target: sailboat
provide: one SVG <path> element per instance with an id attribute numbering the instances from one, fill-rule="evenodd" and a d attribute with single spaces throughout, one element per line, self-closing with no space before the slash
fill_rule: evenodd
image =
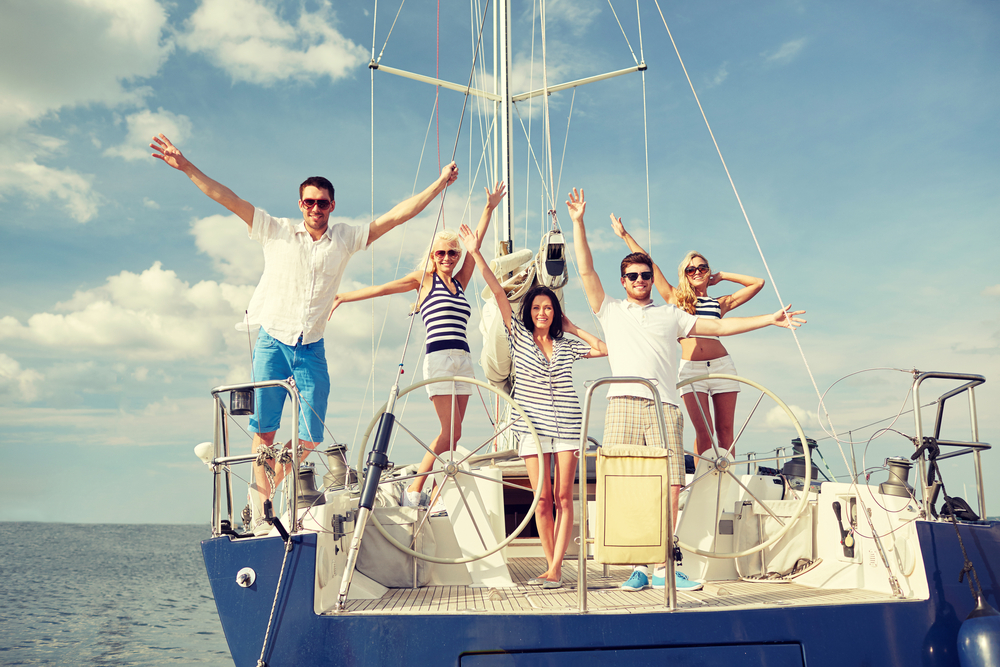
<path id="1" fill-rule="evenodd" d="M 256 456 L 232 454 L 231 418 L 245 413 L 254 387 L 284 386 L 298 411 L 294 388 L 281 381 L 215 387 L 214 440 L 200 454 L 213 471 L 212 537 L 201 543 L 209 579 L 235 665 L 625 665 L 910 665 L 989 664 L 997 639 L 989 608 L 998 606 L 996 582 L 1000 573 L 1000 523 L 983 520 L 986 512 L 980 461 L 991 447 L 979 439 L 974 392 L 986 379 L 976 374 L 913 372 L 913 440 L 886 464 L 882 481 L 854 475 L 848 483 L 820 473 L 812 442 L 787 406 L 770 390 L 749 379 L 735 378 L 786 414 L 791 447 L 737 460 L 716 447 L 691 462 L 676 539 L 669 523 L 653 537 L 652 549 L 706 585 L 700 592 L 678 592 L 669 576 L 665 589 L 626 593 L 617 588 L 630 569 L 620 555 L 622 545 L 609 538 L 609 509 L 623 502 L 605 481 L 589 431 L 596 391 L 614 379 L 596 380 L 586 390 L 577 489 L 577 538 L 564 565 L 564 588 L 550 591 L 527 586 L 541 555 L 529 536 L 537 497 L 525 482 L 508 435 L 513 420 L 531 421 L 508 392 L 510 365 L 487 302 L 481 319 L 486 344 L 481 361 L 488 381 L 475 381 L 488 404 L 489 416 L 466 415 L 462 448 L 446 453 L 432 473 L 441 503 L 428 509 L 399 507 L 400 490 L 414 476 L 414 467 L 390 463 L 389 450 L 400 437 L 427 442 L 403 408 L 410 393 L 440 378 L 428 378 L 402 388 L 399 378 L 355 446 L 356 461 L 343 443 L 329 446 L 318 460 L 294 462 L 265 534 L 240 531 L 235 513 L 239 470 Z M 491 17 L 498 68 L 491 86 L 456 83 L 391 67 L 373 52 L 371 71 L 405 76 L 491 103 L 494 174 L 513 183 L 514 104 L 560 90 L 645 71 L 644 62 L 583 80 L 549 83 L 523 93 L 511 92 L 510 6 L 502 1 L 481 10 L 475 58 L 486 49 L 487 19 Z M 571 270 L 565 238 L 553 213 L 537 250 L 514 250 L 509 196 L 499 211 L 497 253 L 492 266 L 513 300 L 534 282 L 564 288 Z M 948 493 L 937 461 L 960 456 L 976 470 L 978 511 Z M 961 401 L 968 403 L 970 437 L 955 439 L 944 430 L 944 413 Z M 923 424 L 921 395 L 939 384 L 934 424 Z M 551 147 L 536 161 L 554 182 Z M 314 469 L 317 464 L 328 468 L 318 489 Z M 544 38 L 543 2 L 537 12 Z"/>

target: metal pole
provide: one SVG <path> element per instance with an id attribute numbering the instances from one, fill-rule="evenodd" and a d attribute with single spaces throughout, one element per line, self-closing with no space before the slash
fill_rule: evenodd
<path id="1" fill-rule="evenodd" d="M 213 537 L 217 537 L 221 534 L 219 466 L 213 461 L 212 469 L 213 479 L 213 494 L 211 524 Z M 216 459 L 220 456 L 220 440 L 221 436 L 220 419 L 222 408 L 221 400 L 215 394 L 214 399 L 215 404 L 213 410 L 213 454 Z"/>
<path id="2" fill-rule="evenodd" d="M 981 454 L 979 449 L 975 449 L 973 455 L 974 459 L 978 498 L 980 511 L 980 517 L 985 520 L 986 516 L 985 491 L 984 488 L 981 463 Z M 978 420 L 974 391 L 974 387 L 968 389 L 969 394 L 970 408 L 970 416 L 972 432 L 972 442 L 979 443 Z"/>

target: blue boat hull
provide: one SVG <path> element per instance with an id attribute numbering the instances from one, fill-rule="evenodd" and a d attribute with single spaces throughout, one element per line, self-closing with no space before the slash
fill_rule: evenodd
<path id="1" fill-rule="evenodd" d="M 841 667 L 846 665 L 958 667 L 957 640 L 960 624 L 975 605 L 967 583 L 959 582 L 964 560 L 953 525 L 918 521 L 916 526 L 930 586 L 930 599 L 873 603 L 657 613 L 614 613 L 504 614 L 492 613 L 370 614 L 316 615 L 313 610 L 316 545 L 315 534 L 293 536 L 295 548 L 289 553 L 270 631 L 268 622 L 286 548 L 280 538 L 237 540 L 221 537 L 202 542 L 204 559 L 226 636 L 237 667 L 256 666 L 267 633 L 266 665 L 455 665 L 481 667 L 541 665 L 592 666 L 692 665 L 719 667 L 742 665 Z M 1000 583 L 1000 522 L 960 526 L 967 553 L 976 569 L 987 601 L 997 608 Z M 249 589 L 236 585 L 235 572 L 249 565 L 258 575 Z"/>

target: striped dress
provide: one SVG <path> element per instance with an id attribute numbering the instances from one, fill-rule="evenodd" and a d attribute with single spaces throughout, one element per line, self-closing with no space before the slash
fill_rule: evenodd
<path id="1" fill-rule="evenodd" d="M 514 367 L 514 383 L 513 396 L 534 424 L 538 436 L 565 439 L 579 438 L 582 421 L 582 411 L 573 384 L 571 369 L 573 362 L 587 355 L 592 350 L 590 345 L 578 339 L 570 339 L 568 335 L 553 341 L 552 360 L 548 360 L 535 343 L 532 335 L 518 317 L 512 317 L 508 339 Z M 519 420 L 511 428 L 522 435 L 529 433 L 526 426 Z"/>
<path id="2" fill-rule="evenodd" d="M 436 272 L 432 274 L 432 285 L 420 308 L 420 313 L 426 329 L 426 353 L 444 350 L 458 349 L 470 352 L 466 334 L 468 321 L 471 315 L 471 308 L 465 296 L 462 286 L 457 280 L 453 280 L 456 290 L 455 294 L 451 293 Z"/>

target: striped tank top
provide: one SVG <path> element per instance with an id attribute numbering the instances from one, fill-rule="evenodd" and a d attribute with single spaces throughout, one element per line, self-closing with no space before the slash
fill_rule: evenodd
<path id="1" fill-rule="evenodd" d="M 722 319 L 721 307 L 717 299 L 709 297 L 696 296 L 697 301 L 695 307 L 695 315 L 700 318 L 717 319 Z M 719 336 L 704 336 L 692 335 L 691 338 L 699 338 L 714 339 L 718 340 Z"/>
<path id="2" fill-rule="evenodd" d="M 455 294 L 451 293 L 436 272 L 432 274 L 432 284 L 429 292 L 420 307 L 420 313 L 426 329 L 426 353 L 454 349 L 470 351 L 466 335 L 468 321 L 471 315 L 471 308 L 466 298 L 461 284 L 457 280 L 453 280 L 456 290 Z"/>

